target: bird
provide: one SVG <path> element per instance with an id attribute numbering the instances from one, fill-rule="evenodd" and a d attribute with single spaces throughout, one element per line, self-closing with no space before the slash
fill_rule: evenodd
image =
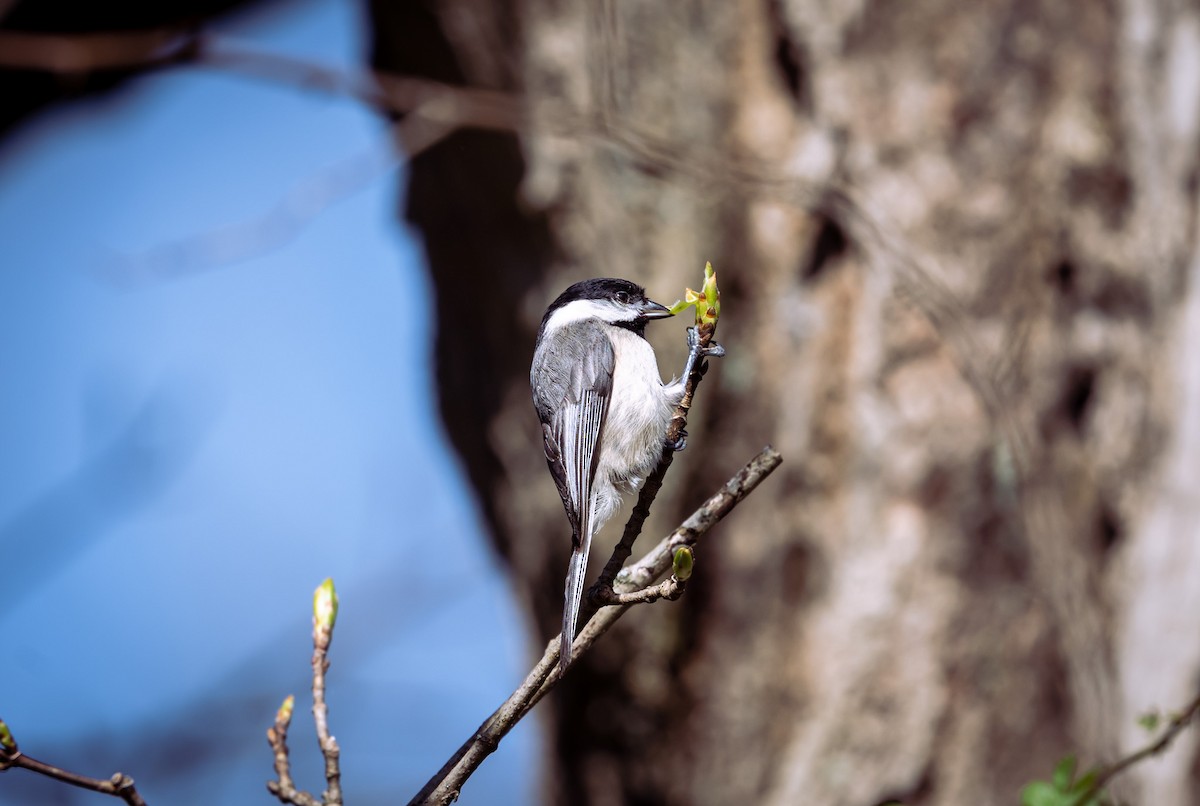
<path id="1" fill-rule="evenodd" d="M 644 287 L 620 278 L 594 278 L 573 284 L 549 305 L 540 323 L 529 376 L 534 407 L 541 426 L 546 460 L 570 523 L 572 548 L 566 579 L 559 663 L 560 677 L 569 663 L 592 539 L 607 520 L 620 509 L 623 494 L 637 492 L 662 458 L 669 422 L 684 393 L 685 378 L 663 383 L 653 348 L 644 336 L 648 322 L 673 315 L 668 308 L 647 298 Z"/>

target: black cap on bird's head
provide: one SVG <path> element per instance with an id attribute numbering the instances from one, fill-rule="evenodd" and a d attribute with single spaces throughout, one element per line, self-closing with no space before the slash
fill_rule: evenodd
<path id="1" fill-rule="evenodd" d="M 669 317 L 673 315 L 668 308 L 646 297 L 644 288 L 632 282 L 617 278 L 595 278 L 575 283 L 566 289 L 548 308 L 542 320 L 543 330 L 554 314 L 572 305 L 590 313 L 596 317 L 634 330 L 639 333 L 643 332 L 647 320 Z"/>

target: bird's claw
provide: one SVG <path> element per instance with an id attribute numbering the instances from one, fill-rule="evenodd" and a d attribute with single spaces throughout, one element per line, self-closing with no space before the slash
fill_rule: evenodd
<path id="1" fill-rule="evenodd" d="M 725 348 L 717 342 L 711 342 L 706 346 L 701 346 L 698 329 L 694 326 L 688 328 L 686 332 L 689 351 L 683 378 L 687 379 L 695 367 L 703 377 L 708 368 L 706 358 L 711 357 L 722 357 L 726 355 Z"/>
<path id="2" fill-rule="evenodd" d="M 693 353 L 698 357 L 721 357 L 725 356 L 726 352 L 724 347 L 718 343 L 712 341 L 706 346 L 701 347 L 698 329 L 694 326 L 688 328 L 686 332 L 689 352 Z"/>
<path id="3" fill-rule="evenodd" d="M 685 449 L 687 442 L 687 431 L 681 429 L 680 433 L 677 439 L 670 443 L 669 446 L 674 452 L 679 452 Z"/>

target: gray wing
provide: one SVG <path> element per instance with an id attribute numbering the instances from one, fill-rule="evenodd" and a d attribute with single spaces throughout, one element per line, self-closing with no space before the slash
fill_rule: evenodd
<path id="1" fill-rule="evenodd" d="M 601 323 L 580 322 L 544 338 L 535 355 L 531 376 L 535 409 L 542 424 L 546 458 L 571 523 L 575 546 L 591 537 L 591 514 L 590 497 L 598 456 L 597 447 L 611 398 L 614 357 L 611 343 Z"/>
<path id="2" fill-rule="evenodd" d="M 580 322 L 543 338 L 534 358 L 531 379 L 535 407 L 542 425 L 546 458 L 572 526 L 572 552 L 567 573 L 559 659 L 560 675 L 565 672 L 570 659 L 593 532 L 591 493 L 597 466 L 598 444 L 611 398 L 614 357 L 611 342 L 599 323 Z"/>

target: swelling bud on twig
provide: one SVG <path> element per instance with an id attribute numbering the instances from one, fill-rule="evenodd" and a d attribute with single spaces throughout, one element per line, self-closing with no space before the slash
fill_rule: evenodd
<path id="1" fill-rule="evenodd" d="M 320 629 L 332 630 L 336 621 L 338 609 L 338 599 L 332 578 L 327 578 L 315 591 L 313 600 L 314 626 Z"/>
<path id="2" fill-rule="evenodd" d="M 694 563 L 694 553 L 690 547 L 685 546 L 681 546 L 674 552 L 672 564 L 672 571 L 675 578 L 681 582 L 687 581 L 693 573 Z"/>
<path id="3" fill-rule="evenodd" d="M 294 709 L 294 695 L 288 695 L 283 702 L 277 711 L 276 720 L 276 724 L 289 724 L 292 717 Z"/>
<path id="4" fill-rule="evenodd" d="M 671 314 L 677 314 L 689 307 L 695 306 L 695 324 L 699 326 L 708 324 L 714 328 L 720 314 L 720 293 L 717 286 L 715 273 L 710 262 L 705 265 L 705 279 L 700 292 L 696 292 L 689 288 L 685 290 L 685 298 L 674 303 L 670 308 Z"/>
<path id="5" fill-rule="evenodd" d="M 6 751 L 10 753 L 15 753 L 17 749 L 17 743 L 6 723 L 0 719 L 0 746 Z"/>

